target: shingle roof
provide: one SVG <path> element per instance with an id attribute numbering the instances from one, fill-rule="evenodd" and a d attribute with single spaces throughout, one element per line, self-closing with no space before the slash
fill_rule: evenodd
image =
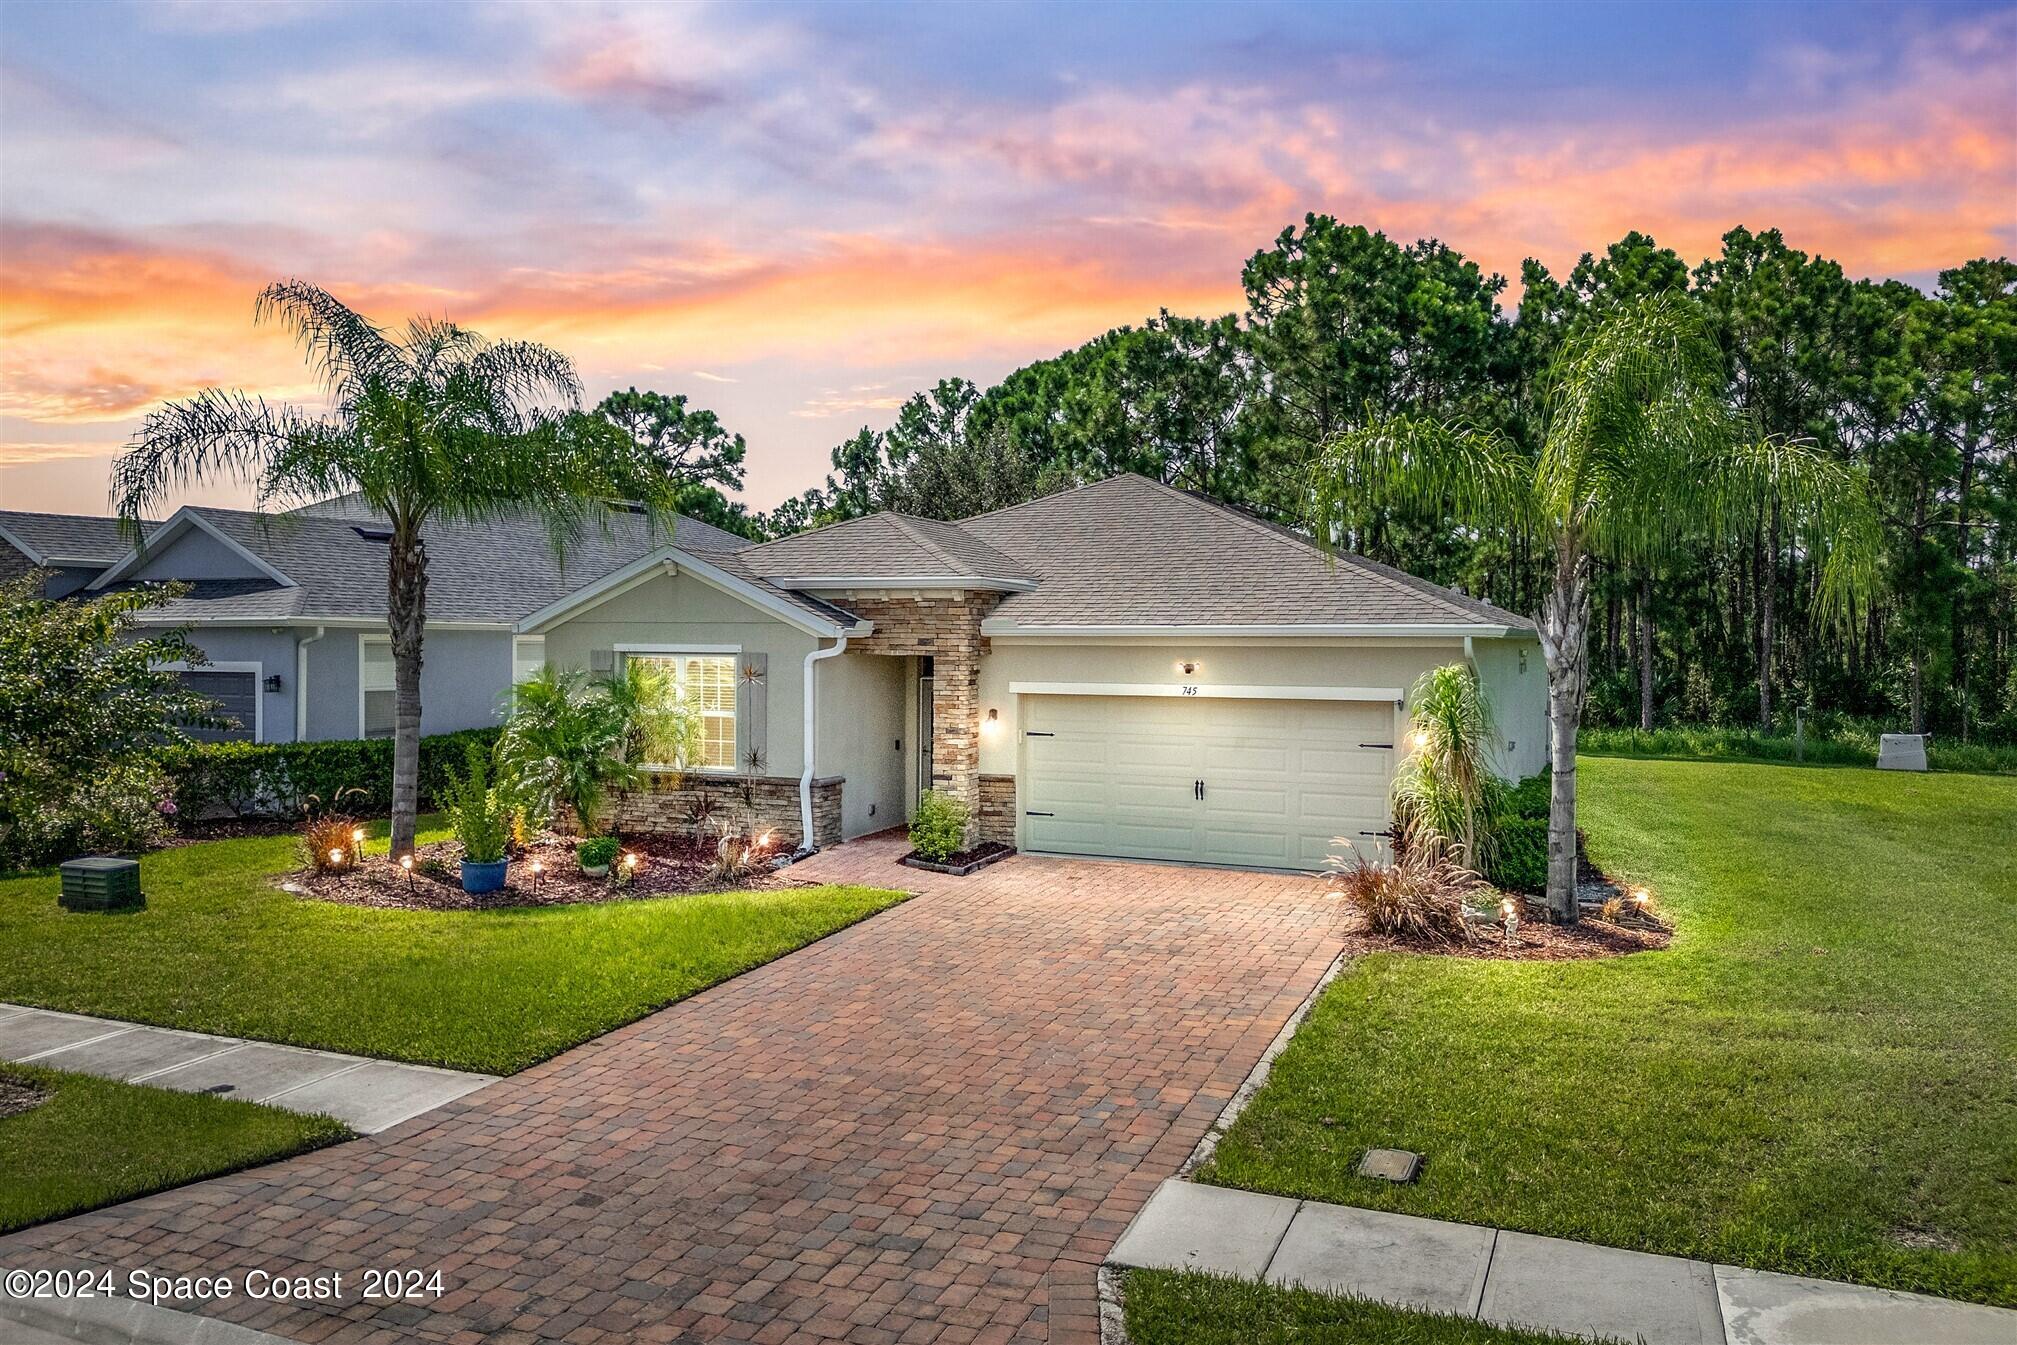
<path id="1" fill-rule="evenodd" d="M 711 560 L 731 558 L 748 542 L 697 520 L 678 518 L 671 535 L 629 511 L 611 510 L 603 524 L 582 527 L 557 557 L 543 527 L 530 515 L 492 523 L 433 522 L 423 529 L 429 572 L 428 620 L 507 625 L 670 543 Z M 368 518 L 313 513 L 267 514 L 194 507 L 190 513 L 291 579 L 297 587 L 254 581 L 205 581 L 152 616 L 155 621 L 383 619 L 386 613 L 386 543 L 373 537 Z"/>
<path id="2" fill-rule="evenodd" d="M 898 578 L 976 579 L 1007 585 L 1020 585 L 1033 578 L 1023 566 L 954 523 L 884 512 L 798 534 L 752 548 L 745 557 L 753 572 L 775 579 L 816 577 L 868 582 Z"/>
<path id="3" fill-rule="evenodd" d="M 1034 591 L 1010 595 L 996 607 L 990 622 L 1032 627 L 1432 625 L 1478 624 L 1529 629 L 1532 623 L 1495 606 L 1352 554 L 1329 554 L 1301 535 L 1230 507 L 1129 473 L 1097 483 L 963 521 L 959 527 L 1012 559 L 1038 580 Z"/>
<path id="4" fill-rule="evenodd" d="M 119 518 L 15 511 L 0 511 L 0 534 L 27 549 L 30 558 L 39 563 L 49 561 L 94 561 L 108 566 L 131 550 L 132 540 L 121 532 Z M 158 526 L 156 521 L 143 522 L 145 530 Z"/>

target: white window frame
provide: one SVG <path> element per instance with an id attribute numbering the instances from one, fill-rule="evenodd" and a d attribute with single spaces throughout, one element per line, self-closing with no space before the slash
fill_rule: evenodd
<path id="1" fill-rule="evenodd" d="M 161 670 L 173 672 L 251 672 L 254 678 L 254 743 L 266 743 L 263 724 L 263 705 L 265 696 L 263 663 L 256 661 L 215 661 L 194 665 L 182 660 L 155 665 Z"/>
<path id="2" fill-rule="evenodd" d="M 618 643 L 612 649 L 619 661 L 633 656 L 648 657 L 728 657 L 737 661 L 737 676 L 739 682 L 739 664 L 742 647 L 737 645 L 659 644 Z M 741 736 L 741 693 L 738 685 L 735 708 L 731 713 L 732 739 L 731 762 L 725 766 L 698 765 L 679 768 L 687 773 L 718 775 L 732 775 L 738 772 L 742 749 Z M 675 769 L 660 763 L 646 763 L 645 769 Z"/>
<path id="3" fill-rule="evenodd" d="M 386 647 L 390 656 L 391 637 L 360 634 L 357 641 L 357 703 L 356 738 L 360 741 L 366 741 L 366 700 L 367 690 L 365 684 L 365 650 L 368 645 L 382 645 Z M 396 667 L 395 663 L 395 704 L 396 708 Z"/>

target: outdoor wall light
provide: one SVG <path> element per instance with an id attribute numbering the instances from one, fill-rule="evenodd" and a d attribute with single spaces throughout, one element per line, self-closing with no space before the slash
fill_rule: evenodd
<path id="1" fill-rule="evenodd" d="M 264 690 L 270 693 L 279 693 L 283 688 L 282 677 L 278 673 L 267 675 L 264 679 Z"/>
<path id="2" fill-rule="evenodd" d="M 1176 666 L 1179 672 L 1186 676 L 1195 675 L 1198 665 L 1193 661 L 1179 661 Z"/>
<path id="3" fill-rule="evenodd" d="M 983 732 L 989 734 L 997 733 L 1000 728 L 998 709 L 990 708 L 982 724 Z"/>

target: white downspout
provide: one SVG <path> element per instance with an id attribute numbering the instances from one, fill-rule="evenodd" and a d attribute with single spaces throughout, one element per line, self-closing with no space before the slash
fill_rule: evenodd
<path id="1" fill-rule="evenodd" d="M 317 626 L 313 635 L 297 641 L 296 673 L 294 686 L 295 706 L 295 729 L 294 742 L 306 741 L 307 715 L 306 689 L 308 660 L 307 646 L 323 638 L 326 633 L 326 626 Z"/>
<path id="2" fill-rule="evenodd" d="M 800 783 L 802 843 L 794 857 L 802 857 L 816 852 L 812 798 L 812 784 L 816 765 L 817 729 L 815 665 L 820 661 L 834 657 L 844 652 L 848 642 L 848 634 L 842 633 L 832 647 L 823 649 L 817 647 L 806 656 L 804 664 L 804 765 Z"/>

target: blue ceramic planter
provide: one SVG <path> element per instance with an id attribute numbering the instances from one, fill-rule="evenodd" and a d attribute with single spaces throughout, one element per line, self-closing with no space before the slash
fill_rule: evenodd
<path id="1" fill-rule="evenodd" d="M 485 894 L 500 890 L 505 882 L 508 865 L 508 860 L 479 863 L 464 859 L 460 867 L 462 889 L 468 894 Z"/>

